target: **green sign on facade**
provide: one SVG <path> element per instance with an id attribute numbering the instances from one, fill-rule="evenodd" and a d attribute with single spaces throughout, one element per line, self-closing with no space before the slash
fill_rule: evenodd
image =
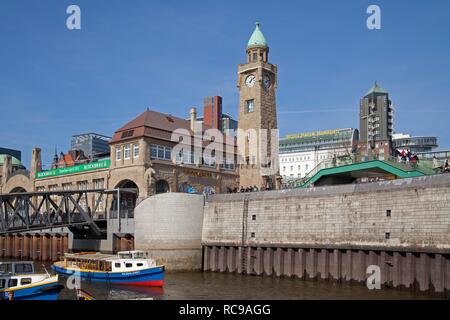
<path id="1" fill-rule="evenodd" d="M 76 173 L 101 169 L 110 168 L 110 160 L 102 160 L 96 162 L 68 167 L 64 168 L 60 168 L 49 170 L 38 172 L 36 174 L 37 179 L 57 176 Z"/>

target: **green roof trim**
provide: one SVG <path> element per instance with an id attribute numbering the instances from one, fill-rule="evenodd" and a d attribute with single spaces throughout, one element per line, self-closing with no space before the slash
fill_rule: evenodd
<path id="1" fill-rule="evenodd" d="M 400 178 L 408 178 L 415 177 L 424 176 L 425 174 L 417 170 L 407 171 L 395 166 L 387 161 L 375 160 L 364 162 L 351 164 L 329 168 L 322 169 L 304 183 L 301 187 L 306 187 L 310 184 L 315 182 L 324 176 L 337 174 L 354 171 L 365 170 L 376 168 L 381 169 Z"/>
<path id="2" fill-rule="evenodd" d="M 260 23 L 256 22 L 256 26 L 254 31 L 249 40 L 247 45 L 247 49 L 255 47 L 266 47 L 267 49 L 268 45 L 267 42 L 259 26 L 259 24 Z"/>
<path id="3" fill-rule="evenodd" d="M 377 84 L 376 80 L 373 86 L 366 94 L 366 96 L 374 93 L 386 94 L 389 92 L 387 92 Z"/>
<path id="4" fill-rule="evenodd" d="M 12 159 L 12 165 L 15 166 L 20 166 L 22 165 L 21 161 L 16 158 L 12 156 L 11 155 Z M 4 154 L 0 154 L 0 165 L 3 165 L 4 163 L 5 157 L 8 155 Z"/>

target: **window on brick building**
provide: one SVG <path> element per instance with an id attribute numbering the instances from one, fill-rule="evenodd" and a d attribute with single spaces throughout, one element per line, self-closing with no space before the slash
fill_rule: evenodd
<path id="1" fill-rule="evenodd" d="M 254 112 L 254 101 L 252 98 L 251 100 L 247 100 L 246 103 L 246 113 L 249 113 Z"/>

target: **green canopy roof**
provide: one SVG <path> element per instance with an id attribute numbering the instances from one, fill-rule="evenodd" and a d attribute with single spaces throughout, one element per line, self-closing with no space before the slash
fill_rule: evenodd
<path id="1" fill-rule="evenodd" d="M 374 93 L 387 94 L 387 92 L 378 85 L 376 81 L 375 82 L 373 86 L 366 94 L 366 96 L 371 94 Z"/>
<path id="2" fill-rule="evenodd" d="M 254 47 L 268 47 L 267 41 L 266 40 L 261 30 L 260 29 L 259 24 L 257 21 L 255 29 L 248 42 L 247 49 Z"/>
<path id="3" fill-rule="evenodd" d="M 14 157 L 12 157 L 12 165 L 16 166 L 20 166 L 22 165 L 21 161 Z M 5 157 L 8 155 L 4 154 L 0 154 L 0 165 L 3 165 Z"/>

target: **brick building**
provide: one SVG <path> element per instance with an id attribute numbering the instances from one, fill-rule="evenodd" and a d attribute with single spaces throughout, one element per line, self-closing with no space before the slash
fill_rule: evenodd
<path id="1" fill-rule="evenodd" d="M 118 129 L 110 142 L 110 158 L 105 158 L 81 164 L 57 167 L 50 170 L 42 170 L 41 152 L 39 148 L 33 149 L 32 161 L 30 170 L 22 170 L 17 174 L 12 174 L 13 163 L 10 155 L 5 155 L 7 159 L 2 167 L 3 193 L 8 193 L 14 191 L 46 191 L 109 188 L 132 188 L 138 190 L 138 198 L 131 201 L 133 205 L 153 194 L 165 192 L 196 192 L 201 193 L 205 191 L 225 192 L 238 186 L 238 174 L 235 164 L 216 164 L 213 158 L 194 158 L 193 150 L 183 149 L 181 154 L 174 154 L 173 149 L 177 142 L 171 140 L 171 133 L 177 129 L 182 129 L 193 135 L 196 124 L 196 111 L 194 107 L 191 111 L 191 119 L 187 120 L 155 111 L 147 110 Z M 233 154 L 224 154 L 224 158 L 237 160 L 233 147 Z M 198 129 L 204 132 L 208 127 L 201 124 Z M 208 144 L 203 143 L 203 148 Z"/>

